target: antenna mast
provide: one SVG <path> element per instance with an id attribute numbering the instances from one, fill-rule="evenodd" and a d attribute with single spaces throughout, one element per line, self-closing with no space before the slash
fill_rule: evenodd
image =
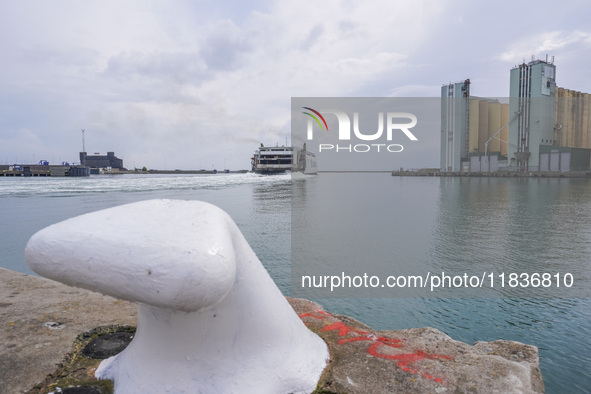
<path id="1" fill-rule="evenodd" d="M 81 129 L 82 133 L 82 152 L 86 152 L 85 147 L 85 136 L 84 138 L 85 129 Z"/>

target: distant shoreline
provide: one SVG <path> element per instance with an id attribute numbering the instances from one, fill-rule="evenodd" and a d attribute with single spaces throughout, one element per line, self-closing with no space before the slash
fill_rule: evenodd
<path id="1" fill-rule="evenodd" d="M 134 174 L 214 174 L 235 173 L 246 173 L 250 171 L 246 170 L 238 170 L 234 171 L 226 170 L 182 170 L 176 169 L 178 170 L 161 170 L 135 171 L 128 171 L 123 173 Z"/>

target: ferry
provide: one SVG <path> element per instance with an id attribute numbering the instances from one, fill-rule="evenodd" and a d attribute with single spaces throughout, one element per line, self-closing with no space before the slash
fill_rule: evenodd
<path id="1" fill-rule="evenodd" d="M 296 172 L 300 172 L 306 174 L 317 174 L 317 164 L 315 154 L 306 150 L 306 144 L 303 145 L 304 148 L 279 146 L 273 147 L 265 147 L 262 143 L 258 150 L 255 151 L 254 155 L 251 159 L 252 171 L 256 173 L 267 174 L 283 173 L 287 171 Z"/>

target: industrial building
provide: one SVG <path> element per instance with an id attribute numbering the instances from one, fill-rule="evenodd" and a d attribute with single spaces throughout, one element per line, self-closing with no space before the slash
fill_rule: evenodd
<path id="1" fill-rule="evenodd" d="M 441 161 L 440 170 L 444 172 L 472 172 L 504 170 L 525 172 L 538 171 L 586 171 L 590 170 L 591 150 L 590 95 L 556 86 L 556 66 L 547 60 L 533 60 L 510 69 L 510 92 L 507 104 L 497 100 L 470 96 L 470 80 L 441 86 Z"/>
<path id="2" fill-rule="evenodd" d="M 509 105 L 501 102 L 497 99 L 476 97 L 470 95 L 470 79 L 461 82 L 443 85 L 441 89 L 442 106 L 441 113 L 441 171 L 450 172 L 483 171 L 496 170 L 500 163 L 506 162 L 508 151 L 507 147 L 509 110 Z"/>
<path id="3" fill-rule="evenodd" d="M 509 129 L 509 142 L 515 161 L 515 165 L 519 171 L 539 171 L 540 146 L 555 146 L 554 130 L 555 124 L 555 103 L 556 85 L 555 81 L 556 69 L 552 63 L 540 60 L 533 60 L 527 64 L 524 63 L 510 70 L 510 112 L 516 115 L 515 122 L 511 122 Z"/>
<path id="4" fill-rule="evenodd" d="M 80 152 L 80 161 L 81 165 L 89 167 L 92 169 L 103 169 L 107 168 L 123 170 L 123 160 L 116 157 L 114 152 L 108 152 L 107 155 L 89 155 L 85 152 Z"/>
<path id="5" fill-rule="evenodd" d="M 511 70 L 510 103 L 512 113 L 516 113 L 517 121 L 510 125 L 509 141 L 516 146 L 514 154 L 517 171 L 586 171 L 590 169 L 591 129 L 589 122 L 589 94 L 558 87 L 555 82 L 556 68 L 554 63 L 547 60 L 532 60 L 528 63 L 517 66 Z"/>
<path id="6" fill-rule="evenodd" d="M 557 87 L 556 94 L 555 119 L 556 124 L 555 131 L 555 139 L 558 146 L 577 148 L 591 149 L 591 122 L 589 122 L 590 108 L 590 94 Z"/>
<path id="7" fill-rule="evenodd" d="M 442 171 L 456 172 L 461 171 L 462 158 L 467 158 L 468 146 L 469 114 L 470 80 L 465 81 L 442 86 L 441 91 L 441 129 L 441 145 L 440 166 Z"/>

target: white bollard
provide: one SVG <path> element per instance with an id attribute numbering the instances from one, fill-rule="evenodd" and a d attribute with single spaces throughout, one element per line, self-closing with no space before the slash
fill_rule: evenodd
<path id="1" fill-rule="evenodd" d="M 138 327 L 134 339 L 123 352 L 102 362 L 96 373 L 97 378 L 113 379 L 116 393 L 309 393 L 314 390 L 329 357 L 326 345 L 322 339 L 307 329 L 280 292 L 230 217 L 214 205 L 196 201 L 150 200 L 107 209 L 76 217 L 45 228 L 29 239 L 25 252 L 27 264 L 38 274 L 66 284 L 91 290 L 139 304 Z"/>

